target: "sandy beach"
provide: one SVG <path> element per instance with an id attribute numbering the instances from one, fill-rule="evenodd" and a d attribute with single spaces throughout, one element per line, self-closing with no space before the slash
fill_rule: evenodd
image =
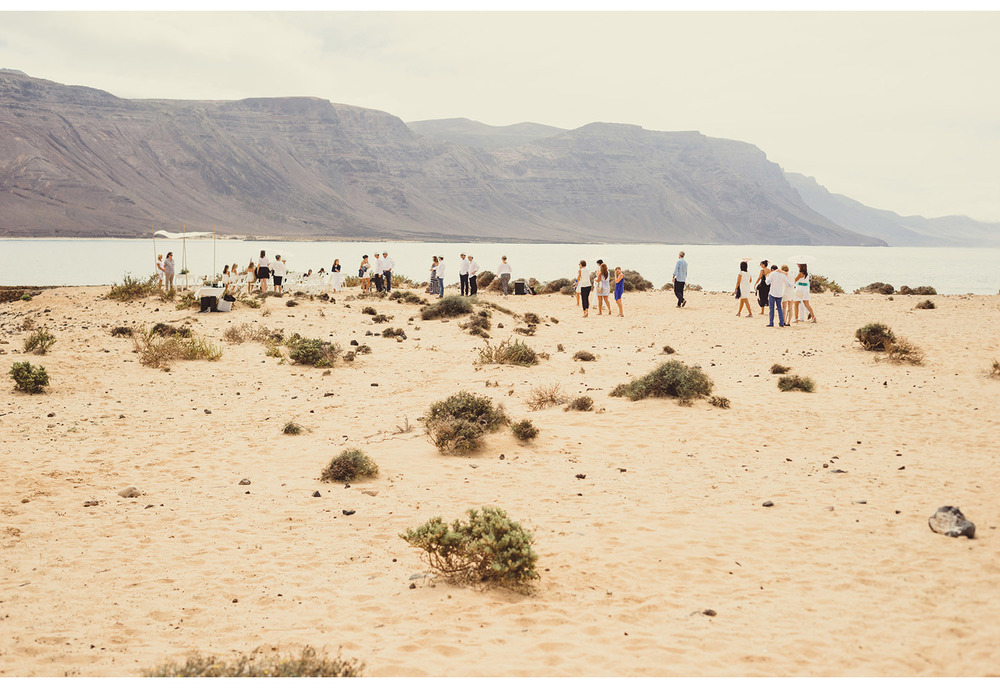
<path id="1" fill-rule="evenodd" d="M 264 646 L 285 649 L 306 644 L 363 661 L 370 676 L 1000 676 L 999 461 L 996 402 L 1000 381 L 986 375 L 1000 352 L 1000 296 L 935 296 L 936 310 L 913 309 L 923 297 L 814 294 L 818 323 L 767 329 L 764 317 L 738 318 L 732 294 L 689 293 L 687 308 L 676 309 L 670 292 L 626 293 L 626 318 L 582 316 L 572 296 L 479 297 L 543 320 L 527 344 L 551 357 L 530 368 L 477 364 L 480 340 L 450 321 L 420 321 L 419 306 L 337 295 L 336 302 L 270 297 L 263 309 L 200 314 L 151 298 L 123 304 L 103 298 L 108 287 L 58 288 L 0 306 L 0 509 L 0 676 L 130 676 L 196 651 L 228 657 Z M 451 521 L 482 505 L 499 506 L 534 534 L 540 577 L 530 593 L 450 584 L 437 578 L 398 534 L 437 515 Z M 536 441 L 522 445 L 507 430 L 489 436 L 484 450 L 470 456 L 444 456 L 431 444 L 417 419 L 434 403 L 462 389 L 490 397 L 542 431 Z M 265 356 L 262 343 L 225 344 L 224 330 L 246 322 L 347 345 L 351 339 L 371 346 L 373 353 L 324 371 Z M 140 365 L 131 340 L 110 336 L 111 327 L 189 323 L 190 328 L 225 347 L 220 361 L 173 361 L 168 372 Z M 732 407 L 610 397 L 610 390 L 673 358 L 702 368 Z M 855 330 L 878 320 L 925 349 L 924 366 L 894 365 L 857 346 Z M 349 446 L 364 449 L 382 469 L 379 477 L 345 486 L 318 480 L 330 458 Z M 594 412 L 527 409 L 531 389 L 556 382 L 571 396 L 592 395 Z M 926 520 L 942 505 L 957 505 L 977 527 L 975 540 L 935 535 Z M 43 395 L 18 393 L 7 373 L 16 360 L 45 365 L 52 383 Z M 45 357 L 22 353 L 25 317 L 48 328 L 58 340 Z M 780 392 L 769 369 L 778 362 L 816 381 L 816 393 Z M 520 319 L 495 313 L 491 343 L 511 336 Z M 370 336 L 388 326 L 404 328 L 406 341 Z M 298 437 L 281 434 L 288 420 L 309 429 Z M 375 326 L 363 306 L 394 317 Z M 579 349 L 596 354 L 593 363 L 571 360 Z M 117 495 L 131 485 L 144 493 L 135 499 Z"/>

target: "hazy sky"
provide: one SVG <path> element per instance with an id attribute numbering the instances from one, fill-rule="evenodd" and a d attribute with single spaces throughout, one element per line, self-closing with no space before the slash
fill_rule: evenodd
<path id="1" fill-rule="evenodd" d="M 0 13 L 0 66 L 63 83 L 93 86 L 126 98 L 233 99 L 249 97 L 306 95 L 387 111 L 407 121 L 465 116 L 494 126 L 530 121 L 571 129 L 594 121 L 631 123 L 653 130 L 697 130 L 707 135 L 754 143 L 784 169 L 813 176 L 827 188 L 874 207 L 927 216 L 959 214 L 1000 222 L 1000 12 L 840 13 L 711 12 L 311 13 L 190 12 L 176 13 Z"/>

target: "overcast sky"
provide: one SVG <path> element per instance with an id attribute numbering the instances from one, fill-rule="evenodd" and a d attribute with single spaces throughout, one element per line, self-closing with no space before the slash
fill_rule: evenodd
<path id="1" fill-rule="evenodd" d="M 632 123 L 655 131 L 691 130 L 755 144 L 784 169 L 809 175 L 831 190 L 871 206 L 930 217 L 961 213 L 981 220 L 1000 221 L 1000 13 L 835 13 L 713 12 L 309 13 L 132 13 L 0 13 L 0 66 L 63 83 L 93 86 L 126 98 L 224 99 L 303 95 L 387 111 L 407 121 L 464 117 L 497 126 L 529 121 L 572 129 L 594 121 Z"/>

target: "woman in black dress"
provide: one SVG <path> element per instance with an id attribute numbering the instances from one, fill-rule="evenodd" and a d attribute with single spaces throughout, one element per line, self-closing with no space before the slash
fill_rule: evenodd
<path id="1" fill-rule="evenodd" d="M 768 304 L 769 286 L 766 281 L 766 277 L 765 270 L 768 264 L 767 259 L 760 262 L 761 269 L 756 282 L 756 287 L 758 304 L 761 309 L 761 315 L 764 316 L 764 311 Z"/>

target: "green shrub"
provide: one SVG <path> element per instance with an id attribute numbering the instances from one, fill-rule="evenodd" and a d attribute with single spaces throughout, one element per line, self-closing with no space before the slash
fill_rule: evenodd
<path id="1" fill-rule="evenodd" d="M 585 350 L 580 350 L 573 355 L 572 360 L 577 361 L 594 361 L 597 357 L 592 353 Z"/>
<path id="2" fill-rule="evenodd" d="M 526 419 L 511 425 L 512 434 L 519 440 L 525 442 L 529 441 L 537 437 L 539 433 L 539 431 L 530 420 Z"/>
<path id="3" fill-rule="evenodd" d="M 353 448 L 344 451 L 337 456 L 324 468 L 320 479 L 325 482 L 350 482 L 363 477 L 376 477 L 379 472 L 379 467 L 369 456 L 359 449 Z"/>
<path id="4" fill-rule="evenodd" d="M 590 396 L 580 396 L 569 403 L 564 410 L 567 411 L 579 411 L 584 412 L 593 410 L 594 402 Z"/>
<path id="5" fill-rule="evenodd" d="M 920 286 L 916 288 L 911 288 L 905 285 L 900 288 L 899 293 L 902 295 L 922 295 L 924 296 L 937 295 L 935 288 L 928 286 Z"/>
<path id="6" fill-rule="evenodd" d="M 624 283 L 624 287 L 625 291 L 649 291 L 654 289 L 653 283 L 641 276 L 641 274 L 633 270 L 623 269 Z M 614 273 L 612 272 L 610 277 L 614 278 Z"/>
<path id="7" fill-rule="evenodd" d="M 450 295 L 441 299 L 436 302 L 423 307 L 420 312 L 422 320 L 438 319 L 455 317 L 467 314 L 473 312 L 473 303 L 471 298 L 458 295 Z"/>
<path id="8" fill-rule="evenodd" d="M 484 506 L 481 511 L 470 509 L 468 523 L 463 523 L 456 519 L 450 527 L 437 516 L 415 530 L 410 529 L 399 535 L 410 545 L 422 550 L 422 559 L 432 568 L 450 578 L 469 581 L 497 582 L 503 584 L 519 583 L 538 578 L 535 568 L 537 556 L 532 547 L 533 535 L 516 522 L 510 520 L 502 509 Z"/>
<path id="9" fill-rule="evenodd" d="M 784 376 L 778 379 L 777 384 L 778 388 L 782 391 L 787 391 L 798 390 L 809 393 L 815 391 L 815 384 L 812 379 L 804 376 L 792 375 L 794 376 Z"/>
<path id="10" fill-rule="evenodd" d="M 822 293 L 827 290 L 836 293 L 844 293 L 843 289 L 835 280 L 830 280 L 822 275 L 810 274 L 809 278 L 810 282 L 810 293 Z"/>
<path id="11" fill-rule="evenodd" d="M 567 402 L 567 397 L 557 382 L 555 384 L 533 388 L 528 400 L 527 404 L 530 410 L 535 411 L 552 406 L 556 406 Z"/>
<path id="12" fill-rule="evenodd" d="M 422 419 L 426 432 L 441 453 L 461 455 L 477 450 L 482 446 L 482 436 L 488 432 L 494 432 L 510 421 L 501 405 L 495 405 L 491 399 L 462 391 L 430 406 L 427 416 Z"/>
<path id="13" fill-rule="evenodd" d="M 18 390 L 28 393 L 41 393 L 44 387 L 49 385 L 49 378 L 44 366 L 33 366 L 27 362 L 14 362 L 9 373 L 14 381 Z"/>
<path id="14" fill-rule="evenodd" d="M 365 666 L 356 660 L 344 660 L 339 657 L 331 659 L 318 654 L 314 648 L 305 645 L 300 655 L 284 657 L 273 653 L 256 651 L 250 655 L 242 655 L 230 661 L 213 656 L 203 656 L 197 653 L 188 656 L 184 664 L 169 662 L 154 668 L 143 670 L 143 677 L 360 677 Z"/>
<path id="15" fill-rule="evenodd" d="M 891 295 L 896 291 L 892 285 L 880 282 L 875 282 L 854 291 L 857 293 L 873 293 L 887 295 Z"/>
<path id="16" fill-rule="evenodd" d="M 402 303 L 415 304 L 428 304 L 427 300 L 410 291 L 400 291 L 396 290 L 388 297 L 392 300 Z"/>
<path id="17" fill-rule="evenodd" d="M 935 309 L 936 305 L 931 299 L 926 299 L 916 304 L 915 309 Z"/>
<path id="18" fill-rule="evenodd" d="M 523 342 L 519 340 L 512 342 L 508 339 L 495 345 L 487 343 L 478 351 L 480 364 L 505 364 L 527 366 L 535 365 L 538 361 L 538 354 Z"/>
<path id="19" fill-rule="evenodd" d="M 24 341 L 24 350 L 27 354 L 33 352 L 39 355 L 44 355 L 54 345 L 56 338 L 46 328 L 42 327 L 33 331 Z"/>
<path id="20" fill-rule="evenodd" d="M 871 351 L 885 351 L 887 345 L 896 340 L 896 336 L 888 326 L 882 323 L 870 323 L 857 330 L 855 335 L 864 350 Z"/>
<path id="21" fill-rule="evenodd" d="M 672 397 L 678 399 L 679 403 L 686 405 L 696 398 L 708 396 L 712 391 L 713 383 L 707 375 L 699 369 L 688 366 L 679 361 L 671 360 L 661 365 L 648 374 L 629 383 L 620 385 L 611 392 L 611 396 L 623 396 L 635 401 L 649 397 Z"/>
<path id="22" fill-rule="evenodd" d="M 341 346 L 313 338 L 305 338 L 295 333 L 286 342 L 289 358 L 297 364 L 323 368 L 332 367 L 341 353 Z"/>
<path id="23" fill-rule="evenodd" d="M 159 291 L 159 284 L 157 276 L 151 276 L 145 281 L 136 279 L 125 273 L 122 284 L 113 284 L 106 297 L 113 300 L 120 301 L 130 301 L 150 296 Z"/>
<path id="24" fill-rule="evenodd" d="M 777 363 L 772 365 L 770 372 L 773 374 L 783 374 L 788 372 L 791 368 L 787 366 Z"/>

